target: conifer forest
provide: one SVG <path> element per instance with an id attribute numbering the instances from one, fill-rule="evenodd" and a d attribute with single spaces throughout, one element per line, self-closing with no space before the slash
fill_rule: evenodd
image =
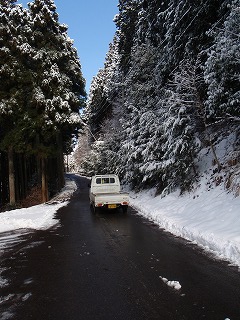
<path id="1" fill-rule="evenodd" d="M 228 182 L 239 184 L 240 159 L 240 0 L 119 0 L 119 13 L 114 17 L 116 32 L 107 52 L 104 65 L 93 79 L 86 102 L 85 83 L 77 53 L 68 34 L 67 27 L 59 23 L 54 0 L 34 0 L 26 10 L 14 0 L 0 0 L 0 191 L 0 204 L 14 205 L 24 199 L 35 186 L 40 185 L 42 190 L 42 201 L 46 201 L 64 185 L 64 175 L 63 156 L 72 153 L 73 141 L 78 138 L 78 146 L 73 154 L 77 170 L 87 176 L 97 173 L 117 173 L 123 182 L 136 190 L 155 187 L 158 193 L 164 195 L 178 188 L 183 192 L 190 190 L 199 177 L 197 158 L 202 149 L 208 147 L 217 171 L 228 175 Z M 232 149 L 231 162 L 228 166 L 220 160 L 215 147 L 227 135 L 232 137 Z"/>
<path id="2" fill-rule="evenodd" d="M 64 185 L 63 154 L 70 152 L 72 139 L 77 136 L 82 123 L 79 112 L 83 105 L 85 93 L 85 82 L 82 75 L 80 63 L 77 54 L 67 33 L 67 27 L 59 23 L 55 4 L 50 0 L 37 0 L 30 3 L 28 9 L 24 9 L 13 0 L 0 0 L 0 136 L 0 204 L 8 203 L 14 207 L 16 203 L 26 198 L 28 192 L 39 185 L 42 192 L 42 201 L 45 202 Z"/>
<path id="3" fill-rule="evenodd" d="M 98 173 L 117 172 L 125 183 L 133 189 L 138 190 L 154 187 L 157 193 L 164 195 L 178 188 L 182 193 L 190 190 L 199 177 L 199 170 L 196 159 L 203 148 L 209 148 L 215 170 L 222 173 L 222 178 L 230 188 L 231 183 L 238 186 L 239 195 L 240 127 L 240 0 L 201 0 L 197 1 L 185 0 L 150 0 L 119 0 L 119 13 L 115 18 L 117 30 L 106 57 L 104 66 L 93 79 L 85 113 L 86 120 L 89 124 L 90 130 L 87 134 L 91 143 L 91 148 L 85 156 L 81 168 L 88 176 L 97 171 Z M 232 153 L 229 157 L 229 163 L 222 163 L 215 147 L 225 136 L 231 136 L 232 146 Z"/>

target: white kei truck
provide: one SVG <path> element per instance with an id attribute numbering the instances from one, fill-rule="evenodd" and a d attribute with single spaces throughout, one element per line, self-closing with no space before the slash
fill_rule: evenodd
<path id="1" fill-rule="evenodd" d="M 90 203 L 95 213 L 99 208 L 114 209 L 118 208 L 122 208 L 123 212 L 127 212 L 128 207 L 129 203 L 129 197 L 128 193 L 122 192 L 121 189 L 119 178 L 116 174 L 109 174 L 105 175 L 98 175 L 92 176 L 91 181 L 89 195 Z"/>

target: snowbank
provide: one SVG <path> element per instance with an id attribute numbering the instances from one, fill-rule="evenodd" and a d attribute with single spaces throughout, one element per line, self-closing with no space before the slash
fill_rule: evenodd
<path id="1" fill-rule="evenodd" d="M 28 208 L 24 208 L 0 213 L 0 233 L 11 231 L 18 229 L 46 229 L 51 227 L 58 223 L 54 216 L 56 212 L 59 208 L 67 205 L 69 199 L 73 192 L 77 189 L 75 182 L 67 178 L 65 187 L 62 190 L 55 198 L 48 203 L 35 206 Z"/>
<path id="2" fill-rule="evenodd" d="M 181 196 L 176 192 L 163 198 L 160 196 L 154 197 L 155 191 L 154 189 L 147 192 L 143 192 L 138 194 L 131 193 L 131 205 L 137 209 L 141 215 L 153 221 L 166 230 L 177 236 L 179 236 L 191 241 L 201 246 L 206 250 L 214 254 L 221 259 L 225 259 L 236 265 L 240 266 L 240 197 L 235 198 L 233 194 L 227 194 L 222 185 L 208 190 L 203 182 L 200 188 L 193 193 Z"/>
<path id="3" fill-rule="evenodd" d="M 196 160 L 196 166 L 200 175 L 199 181 L 195 185 L 193 192 L 181 196 L 178 191 L 163 198 L 160 196 L 155 197 L 156 190 L 154 189 L 137 194 L 131 193 L 131 205 L 135 207 L 141 215 L 153 221 L 166 230 L 177 236 L 179 236 L 191 241 L 201 246 L 207 251 L 213 253 L 216 257 L 227 260 L 233 264 L 240 267 L 240 196 L 236 197 L 239 193 L 239 178 L 240 168 L 239 161 L 234 161 L 240 156 L 239 152 L 234 151 L 234 146 L 237 141 L 236 134 L 234 133 L 224 136 L 218 134 L 218 140 L 215 144 L 214 148 L 218 158 L 222 166 L 222 170 L 219 172 L 213 156 L 212 150 L 208 147 L 201 149 Z"/>

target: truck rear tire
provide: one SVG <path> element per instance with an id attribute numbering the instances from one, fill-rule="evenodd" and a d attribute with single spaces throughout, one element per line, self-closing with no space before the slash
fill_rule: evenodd
<path id="1" fill-rule="evenodd" d="M 122 208 L 123 213 L 127 213 L 128 207 L 127 205 L 123 205 Z"/>
<path id="2" fill-rule="evenodd" d="M 96 214 L 100 212 L 100 208 L 98 207 L 96 207 L 93 205 L 94 214 Z"/>
<path id="3" fill-rule="evenodd" d="M 98 212 L 98 208 L 96 208 L 94 204 L 91 203 L 90 205 L 90 209 L 93 214 L 96 214 Z"/>

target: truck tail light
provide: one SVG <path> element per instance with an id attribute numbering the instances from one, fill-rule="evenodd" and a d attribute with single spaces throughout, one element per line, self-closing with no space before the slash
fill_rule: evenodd
<path id="1" fill-rule="evenodd" d="M 102 203 L 98 203 L 97 206 L 98 207 L 102 207 L 104 205 Z"/>
<path id="2" fill-rule="evenodd" d="M 122 202 L 122 205 L 128 205 L 128 202 Z"/>

